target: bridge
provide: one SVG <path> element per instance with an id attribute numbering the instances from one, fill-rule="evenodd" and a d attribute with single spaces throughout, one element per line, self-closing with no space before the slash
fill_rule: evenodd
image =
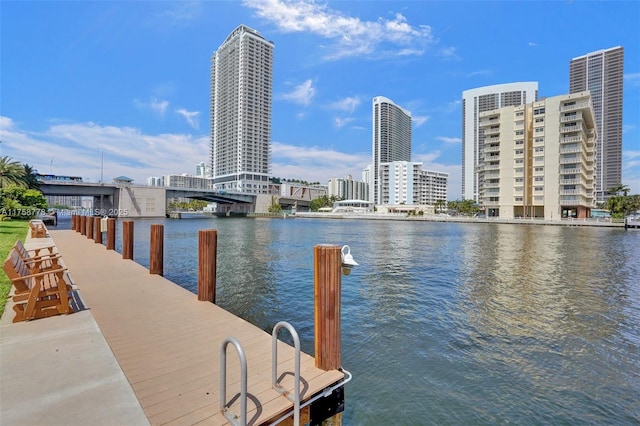
<path id="1" fill-rule="evenodd" d="M 93 207 L 89 213 L 117 217 L 165 217 L 169 200 L 177 198 L 183 198 L 203 200 L 217 204 L 217 215 L 224 216 L 244 215 L 267 209 L 266 205 L 270 204 L 272 195 L 258 195 L 226 191 L 154 186 L 133 185 L 127 182 L 118 181 L 114 183 L 90 183 L 78 181 L 40 181 L 40 188 L 44 195 L 57 196 L 72 196 L 93 197 Z M 311 201 L 289 197 L 281 197 L 276 195 L 279 203 L 284 209 L 298 208 L 302 210 L 307 210 Z"/>

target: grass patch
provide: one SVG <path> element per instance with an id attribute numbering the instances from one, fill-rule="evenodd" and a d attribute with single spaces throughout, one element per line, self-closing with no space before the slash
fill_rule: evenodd
<path id="1" fill-rule="evenodd" d="M 0 221 L 0 259 L 3 263 L 17 239 L 24 242 L 29 228 L 28 221 L 18 220 L 11 220 L 9 221 Z M 1 271 L 0 276 L 0 316 L 3 314 L 11 287 L 11 283 L 5 273 Z"/>

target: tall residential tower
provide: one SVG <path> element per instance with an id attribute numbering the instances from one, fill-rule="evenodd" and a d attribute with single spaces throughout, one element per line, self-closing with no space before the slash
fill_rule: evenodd
<path id="1" fill-rule="evenodd" d="M 482 153 L 484 142 L 484 135 L 479 125 L 479 117 L 480 113 L 497 109 L 508 106 L 514 106 L 536 101 L 538 93 L 538 82 L 517 82 L 512 83 L 493 85 L 464 91 L 462 96 L 463 100 L 462 113 L 462 198 L 478 201 L 482 187 L 477 168 L 483 162 Z"/>
<path id="2" fill-rule="evenodd" d="M 373 124 L 372 135 L 372 169 L 370 187 L 370 201 L 377 205 L 381 204 L 384 184 L 381 171 L 380 164 L 398 161 L 411 161 L 411 148 L 412 136 L 411 113 L 384 96 L 373 97 L 373 107 L 372 120 Z"/>
<path id="3" fill-rule="evenodd" d="M 212 56 L 211 63 L 211 171 L 216 189 L 258 194 L 268 194 L 270 166 L 270 152 L 272 101 L 273 42 L 267 41 L 259 32 L 244 25 L 239 25 Z"/>
<path id="4" fill-rule="evenodd" d="M 572 59 L 570 63 L 570 77 L 569 88 L 570 94 L 587 90 L 591 93 L 591 99 L 595 115 L 596 125 L 598 132 L 598 144 L 596 148 L 596 183 L 595 188 L 597 201 L 605 201 L 609 195 L 608 190 L 621 184 L 622 152 L 623 81 L 623 63 L 624 51 L 623 47 L 619 46 L 597 51 Z"/>

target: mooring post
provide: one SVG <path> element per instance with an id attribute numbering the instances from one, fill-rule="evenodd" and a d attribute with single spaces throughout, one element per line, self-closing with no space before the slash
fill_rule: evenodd
<path id="1" fill-rule="evenodd" d="M 75 231 L 76 229 L 76 218 L 75 214 L 71 214 L 71 230 Z"/>
<path id="2" fill-rule="evenodd" d="M 133 259 L 134 239 L 134 222 L 130 220 L 123 222 L 123 244 L 122 253 L 123 259 Z"/>
<path id="3" fill-rule="evenodd" d="M 109 250 L 115 250 L 115 231 L 116 219 L 114 218 L 108 218 L 107 221 L 107 238 L 106 249 Z"/>
<path id="4" fill-rule="evenodd" d="M 150 274 L 154 274 L 163 275 L 163 256 L 164 234 L 164 226 L 161 224 L 152 224 L 150 232 L 150 266 L 149 270 Z"/>
<path id="5" fill-rule="evenodd" d="M 82 235 L 86 235 L 86 219 L 87 217 L 83 215 L 81 215 L 80 218 L 80 225 L 79 230 L 81 234 Z"/>
<path id="6" fill-rule="evenodd" d="M 340 316 L 341 310 L 340 306 L 341 296 L 341 268 L 342 264 L 341 247 L 321 244 L 314 247 L 314 300 L 315 344 L 315 366 L 324 370 L 331 370 L 341 368 L 341 327 Z"/>
<path id="7" fill-rule="evenodd" d="M 217 251 L 217 230 L 213 229 L 199 230 L 198 241 L 198 301 L 207 301 L 215 303 L 216 295 Z"/>
<path id="8" fill-rule="evenodd" d="M 92 216 L 88 216 L 87 219 L 86 224 L 87 228 L 86 235 L 87 239 L 91 239 L 93 238 L 94 226 L 94 217 Z"/>
<path id="9" fill-rule="evenodd" d="M 93 238 L 96 244 L 97 243 L 102 244 L 102 239 L 101 220 L 103 220 L 99 217 L 94 217 L 94 223 L 93 227 L 94 231 Z"/>

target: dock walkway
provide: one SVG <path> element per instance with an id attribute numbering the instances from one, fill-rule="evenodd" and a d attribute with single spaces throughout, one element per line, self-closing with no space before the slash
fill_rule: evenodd
<path id="1" fill-rule="evenodd" d="M 51 235 L 88 310 L 61 317 L 46 318 L 3 328 L 2 350 L 5 350 L 5 332 L 13 326 L 55 326 L 54 322 L 78 320 L 90 313 L 128 382 L 148 422 L 153 425 L 216 425 L 229 424 L 220 411 L 220 347 L 225 338 L 234 337 L 242 345 L 247 359 L 248 381 L 247 424 L 266 424 L 291 411 L 294 404 L 271 387 L 271 362 L 272 346 L 271 335 L 211 303 L 198 301 L 196 295 L 158 275 L 153 275 L 144 267 L 130 260 L 123 260 L 120 253 L 106 250 L 105 246 L 70 230 L 51 230 Z M 345 374 L 336 370 L 326 372 L 315 367 L 315 358 L 303 353 L 301 357 L 301 400 L 307 400 L 343 378 Z M 240 415 L 240 368 L 236 350 L 229 345 L 227 359 L 227 399 L 233 401 L 229 411 Z M 280 342 L 278 348 L 279 373 L 292 372 L 294 368 L 294 348 Z M 130 403 L 133 415 L 127 422 L 117 419 L 119 406 L 111 407 L 113 412 L 112 424 L 144 424 L 146 420 L 135 416 L 135 404 Z M 284 374 L 283 386 L 293 390 L 292 374 Z M 81 389 L 83 381 L 81 371 L 66 371 L 78 377 L 76 388 Z M 98 396 L 92 403 L 102 404 Z M 61 335 L 60 340 L 75 337 Z M 3 383 L 3 400 L 5 396 L 5 383 Z"/>

